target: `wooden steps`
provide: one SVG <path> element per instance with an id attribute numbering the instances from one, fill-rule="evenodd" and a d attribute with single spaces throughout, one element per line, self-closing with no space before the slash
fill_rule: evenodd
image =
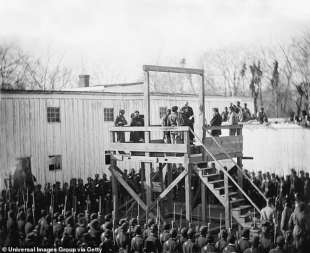
<path id="1" fill-rule="evenodd" d="M 228 194 L 231 206 L 231 214 L 234 219 L 238 224 L 244 228 L 250 228 L 252 225 L 252 215 L 254 208 L 249 202 L 236 188 L 233 184 L 229 182 L 228 188 L 229 192 Z M 200 165 L 205 166 L 205 163 L 198 163 L 195 172 L 197 173 L 201 180 L 208 188 L 220 202 L 221 204 L 225 206 L 225 193 L 224 178 L 223 174 L 216 171 L 212 168 L 200 167 Z M 258 218 L 255 220 L 259 220 L 259 216 Z M 260 214 L 257 212 L 258 216 Z"/>

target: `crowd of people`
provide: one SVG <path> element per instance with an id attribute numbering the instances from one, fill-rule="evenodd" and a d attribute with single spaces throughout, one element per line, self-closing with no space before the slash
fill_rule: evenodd
<path id="1" fill-rule="evenodd" d="M 290 115 L 290 121 L 295 123 L 304 127 L 310 127 L 310 109 L 309 111 L 305 110 L 302 110 L 300 113 L 296 112 L 297 113 L 293 112 Z"/>
<path id="2" fill-rule="evenodd" d="M 261 107 L 259 112 L 255 115 L 251 113 L 246 103 L 245 102 L 243 108 L 238 100 L 236 104 L 231 103 L 229 107 L 225 107 L 223 112 L 219 114 L 219 109 L 217 108 L 213 108 L 213 116 L 209 124 L 211 127 L 214 126 L 221 126 L 223 122 L 225 122 L 229 125 L 232 126 L 236 126 L 240 122 L 247 122 L 251 120 L 255 119 L 261 124 L 268 122 L 268 118 L 266 113 L 265 112 L 263 107 Z M 229 135 L 239 135 L 239 129 L 237 128 L 233 128 L 229 129 Z M 222 133 L 220 129 L 213 129 L 215 130 L 211 130 L 211 134 L 214 136 L 220 136 Z"/>
<path id="3" fill-rule="evenodd" d="M 245 184 L 249 179 L 261 190 L 268 200 L 266 207 L 262 208 L 261 215 L 261 234 L 250 239 L 250 229 L 245 229 L 241 232 L 223 229 L 218 234 L 210 233 L 207 226 L 194 226 L 190 224 L 178 226 L 172 221 L 145 219 L 141 217 L 125 217 L 118 220 L 113 219 L 111 191 L 111 182 L 104 173 L 101 179 L 98 174 L 93 178 L 88 178 L 87 183 L 80 179 L 73 179 L 68 183 L 61 185 L 58 181 L 53 185 L 47 183 L 42 191 L 40 184 L 30 186 L 26 189 L 21 187 L 17 188 L 12 183 L 7 190 L 2 190 L 0 206 L 0 246 L 31 247 L 36 246 L 48 248 L 54 248 L 61 247 L 66 248 L 89 247 L 99 248 L 104 252 L 134 253 L 147 252 L 184 253 L 197 252 L 264 252 L 305 252 L 309 243 L 309 223 L 308 208 L 310 193 L 310 182 L 309 173 L 292 171 L 292 173 L 284 178 L 275 174 L 245 171 L 247 176 L 244 180 L 244 189 L 252 189 Z M 124 171 L 123 178 L 139 193 L 143 192 L 142 187 L 138 186 L 143 179 L 140 173 Z M 248 193 L 255 199 L 254 190 Z M 175 170 L 176 177 L 179 170 Z"/>

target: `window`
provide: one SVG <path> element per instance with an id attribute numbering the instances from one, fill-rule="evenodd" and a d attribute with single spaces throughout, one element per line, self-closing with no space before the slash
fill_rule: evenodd
<path id="1" fill-rule="evenodd" d="M 114 121 L 114 109 L 112 108 L 104 108 L 104 121 Z"/>
<path id="2" fill-rule="evenodd" d="M 62 162 L 61 155 L 51 155 L 53 156 L 49 156 L 49 171 L 63 170 L 62 169 Z"/>
<path id="3" fill-rule="evenodd" d="M 105 165 L 110 165 L 111 163 L 111 155 L 110 151 L 105 151 Z"/>
<path id="4" fill-rule="evenodd" d="M 60 108 L 58 107 L 47 107 L 47 121 L 50 122 L 60 122 Z"/>
<path id="5" fill-rule="evenodd" d="M 159 108 L 160 118 L 162 118 L 167 112 L 167 107 L 161 107 Z"/>

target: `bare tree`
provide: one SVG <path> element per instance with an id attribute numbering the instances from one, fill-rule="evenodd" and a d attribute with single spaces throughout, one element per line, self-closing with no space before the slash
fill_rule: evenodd
<path id="1" fill-rule="evenodd" d="M 21 49 L 13 45 L 0 45 L 0 83 L 2 88 L 11 89 L 15 88 L 16 89 L 24 89 L 29 81 L 30 76 L 29 75 L 29 69 L 27 64 L 24 64 L 29 61 L 29 56 L 23 53 Z"/>
<path id="2" fill-rule="evenodd" d="M 261 81 L 262 75 L 262 71 L 260 66 L 260 62 L 257 63 L 257 65 L 254 61 L 252 65 L 250 65 L 251 76 L 251 80 L 250 85 L 251 94 L 254 100 L 254 114 L 256 115 L 258 111 L 258 96 L 260 96 L 261 106 L 263 105 L 262 98 Z"/>
<path id="3" fill-rule="evenodd" d="M 279 117 L 279 110 L 278 106 L 279 100 L 279 74 L 278 65 L 278 61 L 275 60 L 273 66 L 274 64 L 272 75 L 272 77 L 270 81 L 273 93 L 274 100 L 276 111 L 276 117 Z"/>
<path id="4" fill-rule="evenodd" d="M 62 57 L 57 61 L 52 63 L 52 58 L 48 57 L 44 62 L 40 59 L 35 58 L 25 53 L 20 47 L 13 45 L 0 45 L 0 84 L 2 88 L 11 89 L 61 89 L 68 86 L 72 80 L 72 70 L 62 64 Z"/>

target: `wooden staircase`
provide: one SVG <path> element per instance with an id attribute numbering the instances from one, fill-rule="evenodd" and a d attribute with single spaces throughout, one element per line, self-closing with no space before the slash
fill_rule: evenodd
<path id="1" fill-rule="evenodd" d="M 231 214 L 234 219 L 238 224 L 244 228 L 250 228 L 252 224 L 252 216 L 254 212 L 254 208 L 240 192 L 234 186 L 230 181 L 228 186 L 229 192 L 229 202 L 231 206 Z M 224 175 L 216 170 L 215 172 L 213 168 L 206 168 L 207 162 L 196 163 L 194 170 L 202 181 L 214 195 L 220 203 L 224 206 L 226 205 L 225 200 Z M 256 220 L 260 217 L 256 216 Z M 256 209 L 256 213 L 259 214 Z"/>

